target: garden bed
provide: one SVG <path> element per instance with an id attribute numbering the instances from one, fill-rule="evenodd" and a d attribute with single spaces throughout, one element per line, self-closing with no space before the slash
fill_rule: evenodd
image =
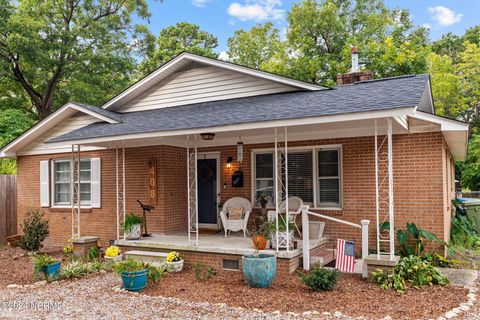
<path id="1" fill-rule="evenodd" d="M 34 270 L 32 262 L 27 252 L 19 248 L 13 248 L 5 247 L 0 250 L 0 264 L 1 268 L 0 277 L 0 289 L 6 287 L 10 284 L 30 284 L 35 282 L 34 275 Z M 55 251 L 48 251 L 47 253 L 57 260 L 62 260 L 63 256 L 61 251 L 57 250 Z"/>
<path id="2" fill-rule="evenodd" d="M 277 277 L 272 286 L 267 289 L 252 289 L 247 286 L 240 272 L 220 272 L 209 280 L 197 281 L 193 270 L 187 270 L 178 274 L 167 274 L 157 286 L 146 289 L 145 293 L 152 296 L 159 295 L 191 301 L 218 303 L 223 303 L 233 307 L 255 308 L 266 311 L 296 312 L 300 314 L 307 311 L 331 312 L 339 311 L 348 316 L 365 316 L 369 318 L 383 318 L 388 315 L 393 318 L 410 319 L 420 319 L 435 318 L 466 301 L 467 290 L 457 286 L 441 286 L 425 287 L 419 290 L 411 289 L 404 294 L 398 294 L 394 291 L 384 291 L 377 285 L 364 280 L 358 275 L 342 274 L 334 291 L 326 292 L 315 292 L 308 289 L 300 282 L 298 276 L 293 275 Z"/>

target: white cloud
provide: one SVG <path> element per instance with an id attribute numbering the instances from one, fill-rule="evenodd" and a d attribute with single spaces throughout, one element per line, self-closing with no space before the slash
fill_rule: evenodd
<path id="1" fill-rule="evenodd" d="M 207 3 L 211 1 L 212 0 L 192 0 L 192 4 L 197 7 L 205 7 Z"/>
<path id="2" fill-rule="evenodd" d="M 456 13 L 456 12 L 446 7 L 442 6 L 436 6 L 434 7 L 430 7 L 428 8 L 428 12 L 433 20 L 437 23 L 442 26 L 448 26 L 456 23 L 462 20 L 463 14 Z"/>
<path id="3" fill-rule="evenodd" d="M 429 23 L 425 23 L 421 25 L 423 28 L 430 29 L 432 28 L 430 24 Z"/>
<path id="4" fill-rule="evenodd" d="M 228 61 L 229 57 L 226 51 L 222 51 L 222 53 L 221 51 L 218 57 L 219 60 Z"/>
<path id="5" fill-rule="evenodd" d="M 282 5 L 282 0 L 248 0 L 243 4 L 236 2 L 231 3 L 227 9 L 227 13 L 231 16 L 243 21 L 250 20 L 260 21 L 267 20 L 279 20 L 283 19 L 285 14 L 285 10 L 277 8 Z"/>

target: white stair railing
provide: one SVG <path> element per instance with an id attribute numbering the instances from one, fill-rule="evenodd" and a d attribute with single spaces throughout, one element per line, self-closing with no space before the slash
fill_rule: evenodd
<path id="1" fill-rule="evenodd" d="M 367 272 L 366 265 L 364 260 L 368 255 L 368 232 L 369 220 L 361 220 L 361 224 L 358 224 L 332 217 L 309 211 L 309 206 L 302 206 L 302 228 L 303 226 L 302 235 L 303 269 L 308 271 L 310 268 L 310 253 L 309 228 L 309 215 L 315 216 L 324 219 L 347 225 L 352 227 L 361 229 L 362 235 L 362 274 L 364 278 L 367 277 Z"/>

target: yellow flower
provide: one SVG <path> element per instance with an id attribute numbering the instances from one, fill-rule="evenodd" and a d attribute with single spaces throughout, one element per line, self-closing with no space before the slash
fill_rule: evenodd
<path id="1" fill-rule="evenodd" d="M 173 262 L 180 261 L 181 259 L 181 258 L 178 252 L 173 251 L 171 252 L 167 255 L 166 260 L 168 262 Z"/>
<path id="2" fill-rule="evenodd" d="M 110 257 L 115 257 L 120 255 L 120 251 L 119 247 L 115 246 L 112 246 L 108 247 L 105 253 L 105 256 Z"/>

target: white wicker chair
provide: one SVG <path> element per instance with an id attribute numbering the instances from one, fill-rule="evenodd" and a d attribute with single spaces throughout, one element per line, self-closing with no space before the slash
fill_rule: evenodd
<path id="1" fill-rule="evenodd" d="M 234 197 L 227 200 L 223 206 L 222 210 L 220 214 L 223 226 L 225 233 L 225 237 L 227 237 L 228 231 L 238 231 L 243 230 L 244 236 L 245 237 L 247 232 L 247 228 L 248 220 L 250 214 L 252 210 L 252 206 L 249 200 L 241 197 Z M 243 208 L 243 219 L 233 220 L 228 219 L 228 208 Z"/>
<path id="2" fill-rule="evenodd" d="M 289 197 L 288 199 L 289 213 L 289 217 L 290 221 L 294 224 L 297 231 L 300 236 L 302 235 L 296 222 L 296 220 L 297 216 L 301 214 L 301 210 L 303 205 L 303 201 L 301 198 L 297 197 L 293 196 L 295 197 Z M 274 220 L 275 218 L 275 210 L 272 210 L 268 211 L 267 216 L 268 220 Z M 280 205 L 279 209 L 281 214 L 282 213 L 286 213 L 285 206 L 286 208 L 286 201 L 283 201 Z"/>

